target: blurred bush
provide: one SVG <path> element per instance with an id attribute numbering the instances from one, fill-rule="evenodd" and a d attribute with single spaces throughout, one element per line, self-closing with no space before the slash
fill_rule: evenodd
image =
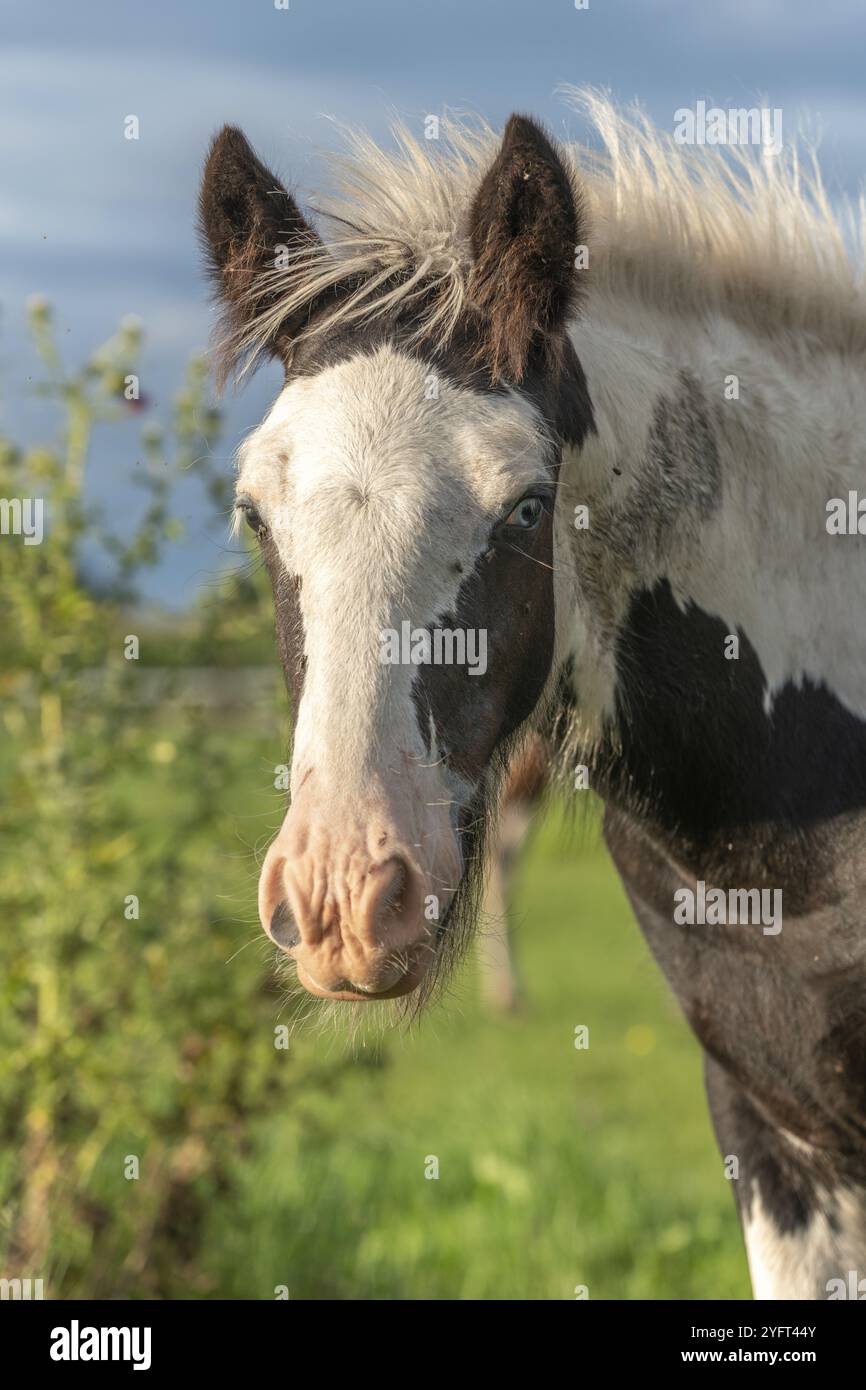
<path id="1" fill-rule="evenodd" d="M 220 432 L 220 417 L 208 397 L 206 364 L 194 359 L 163 429 L 149 422 L 152 410 L 136 389 L 142 332 L 130 320 L 74 374 L 66 373 L 58 354 L 48 305 L 34 301 L 29 320 L 46 373 L 39 391 L 62 418 L 61 443 L 25 450 L 0 437 L 0 498 L 44 498 L 45 534 L 41 544 L 24 545 L 22 536 L 1 535 L 2 653 L 0 660 L 0 1055 L 0 1274 L 46 1279 L 46 1297 L 203 1296 L 210 1286 L 194 1255 L 203 1216 L 213 1199 L 230 1199 L 231 1169 L 243 1147 L 246 1121 L 288 1095 L 298 1079 L 273 1041 L 279 1010 L 266 949 L 226 967 L 237 948 L 239 918 L 219 898 L 228 829 L 219 801 L 249 753 L 199 712 L 149 715 L 134 698 L 142 660 L 129 659 L 136 580 L 181 532 L 172 515 L 172 489 L 185 470 L 197 470 L 214 506 L 226 510 L 229 480 L 211 474 L 208 451 Z M 125 422 L 132 436 L 128 460 L 146 496 L 133 537 L 120 540 L 100 510 L 86 506 L 84 486 L 93 429 L 107 421 Z M 185 660 L 230 663 L 233 647 L 270 623 L 270 598 L 255 575 L 238 580 L 184 623 Z M 110 557 L 115 578 L 98 597 L 81 576 L 84 543 Z M 253 919 L 251 885 L 243 936 L 264 942 Z M 271 777 L 256 771 L 276 806 Z"/>

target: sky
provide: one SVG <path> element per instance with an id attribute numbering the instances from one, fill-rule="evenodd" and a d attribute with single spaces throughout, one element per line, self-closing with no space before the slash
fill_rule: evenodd
<path id="1" fill-rule="evenodd" d="M 31 391 L 39 370 L 25 331 L 25 305 L 32 294 L 45 295 L 54 306 L 62 352 L 73 366 L 110 335 L 123 315 L 138 315 L 147 333 L 141 385 L 157 413 L 165 410 L 190 354 L 207 347 L 213 317 L 194 231 L 195 202 L 203 157 L 211 135 L 226 121 L 242 126 L 259 154 L 302 199 L 316 191 L 321 151 L 340 144 L 334 122 L 363 127 L 386 142 L 394 113 L 422 132 L 424 117 L 450 107 L 479 113 L 499 127 L 514 109 L 538 116 L 558 137 L 580 137 L 579 121 L 556 92 L 563 83 L 603 86 L 622 102 L 639 101 L 662 128 L 673 129 L 675 112 L 703 100 L 721 107 L 763 105 L 782 109 L 786 134 L 802 126 L 821 135 L 821 160 L 831 192 L 856 197 L 866 175 L 866 4 L 855 0 L 589 0 L 585 10 L 570 0 L 290 0 L 286 10 L 272 0 L 50 0 L 0 0 L 0 432 L 23 444 L 51 440 L 58 420 Z M 147 581 L 146 598 L 175 609 L 190 604 L 202 584 L 233 560 L 225 523 L 212 517 L 194 477 L 178 496 L 187 534 Z M 136 452 L 133 432 L 107 429 L 96 440 L 87 491 L 123 528 L 132 524 L 141 493 L 129 483 Z M 268 365 L 239 393 L 225 397 L 226 429 L 217 451 L 228 476 L 239 439 L 260 420 L 279 387 L 280 371 Z M 124 139 L 124 119 L 138 116 L 139 140 Z"/>

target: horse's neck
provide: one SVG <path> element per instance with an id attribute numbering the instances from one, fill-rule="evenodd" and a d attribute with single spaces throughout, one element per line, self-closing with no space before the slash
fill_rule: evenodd
<path id="1" fill-rule="evenodd" d="M 587 376 L 598 431 L 577 455 L 566 456 L 562 480 L 562 559 L 558 581 L 562 649 L 573 658 L 577 701 L 592 736 L 613 722 L 619 735 L 625 722 L 662 737 L 669 720 L 681 756 L 687 756 L 689 728 L 705 746 L 709 766 L 723 767 L 738 727 L 747 746 L 763 746 L 767 712 L 793 690 L 829 692 L 828 715 L 851 733 L 847 718 L 866 715 L 866 645 L 857 637 L 866 589 L 865 540 L 827 534 L 827 501 L 858 486 L 858 449 L 866 428 L 866 390 L 857 364 L 813 350 L 796 357 L 721 321 L 706 326 L 613 307 L 574 331 L 575 345 Z M 587 529 L 573 526 L 574 508 L 588 507 Z"/>

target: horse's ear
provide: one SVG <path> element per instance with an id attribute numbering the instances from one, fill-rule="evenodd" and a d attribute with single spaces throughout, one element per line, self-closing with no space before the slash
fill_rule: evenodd
<path id="1" fill-rule="evenodd" d="M 575 267 L 577 248 L 584 241 L 582 208 L 565 165 L 552 142 L 532 119 L 512 114 L 505 129 L 500 149 L 476 195 L 471 212 L 470 231 L 474 262 L 469 296 L 488 321 L 488 346 L 494 375 L 519 382 L 525 373 L 533 347 L 545 341 L 552 343 L 577 304 L 578 282 Z"/>
<path id="2" fill-rule="evenodd" d="M 209 267 L 226 309 L 229 342 L 242 335 L 245 326 L 277 302 L 280 290 L 278 278 L 274 274 L 280 247 L 293 250 L 320 245 L 320 239 L 304 218 L 292 196 L 257 157 L 240 129 L 226 125 L 213 141 L 205 164 L 199 196 L 199 228 Z M 273 353 L 281 354 L 283 343 L 292 336 L 292 324 L 283 323 L 271 344 Z M 223 362 L 223 374 L 231 364 Z"/>

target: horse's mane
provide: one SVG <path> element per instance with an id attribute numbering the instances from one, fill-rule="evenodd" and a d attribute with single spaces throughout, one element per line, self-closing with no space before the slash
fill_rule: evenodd
<path id="1" fill-rule="evenodd" d="M 804 334 L 825 349 L 848 353 L 866 352 L 866 290 L 863 275 L 866 205 L 846 205 L 838 217 L 830 204 L 813 149 L 790 144 L 774 156 L 755 146 L 685 146 L 654 126 L 638 107 L 621 112 L 603 92 L 567 88 L 567 101 L 589 119 L 597 145 L 561 144 L 589 219 L 589 263 L 584 313 L 592 318 L 594 297 L 613 296 L 682 315 L 725 315 L 760 335 L 786 343 Z M 268 306 L 253 315 L 236 340 L 224 346 L 228 356 L 254 360 L 276 335 L 280 323 L 336 286 L 350 287 L 333 296 L 333 308 L 312 318 L 301 336 L 318 335 L 336 326 L 372 320 L 399 310 L 416 317 L 418 336 L 445 343 L 469 305 L 471 255 L 466 220 L 475 191 L 497 148 L 498 135 L 481 120 L 450 116 L 442 119 L 438 139 L 418 140 L 401 125 L 394 126 L 394 149 L 385 150 L 365 134 L 346 130 L 346 150 L 328 156 L 334 191 L 316 204 L 324 244 L 286 255 L 287 264 L 260 277 L 251 294 Z"/>

